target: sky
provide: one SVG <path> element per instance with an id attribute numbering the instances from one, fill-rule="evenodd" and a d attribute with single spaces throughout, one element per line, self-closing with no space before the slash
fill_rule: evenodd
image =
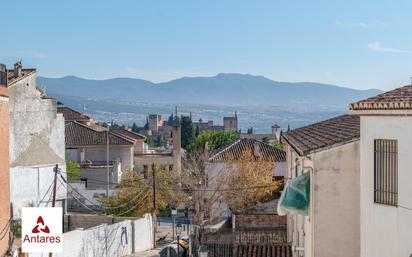
<path id="1" fill-rule="evenodd" d="M 358 89 L 377 88 L 386 90 L 409 83 L 412 75 L 412 1 L 390 1 L 382 0 L 344 1 L 252 0 L 248 1 L 240 0 L 112 0 L 73 0 L 67 1 L 45 0 L 39 1 L 22 0 L 18 1 L 2 1 L 0 8 L 3 27 L 0 38 L 0 62 L 9 66 L 21 59 L 24 66 L 37 68 L 39 76 L 58 77 L 70 75 L 93 79 L 103 79 L 117 77 L 130 77 L 162 82 L 185 76 L 212 76 L 218 73 L 240 73 L 260 75 L 279 81 L 308 81 L 326 83 Z"/>

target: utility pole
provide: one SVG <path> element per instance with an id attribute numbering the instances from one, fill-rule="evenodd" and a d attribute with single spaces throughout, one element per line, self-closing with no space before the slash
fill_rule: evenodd
<path id="1" fill-rule="evenodd" d="M 54 169 L 54 183 L 53 188 L 52 203 L 52 207 L 55 207 L 56 198 L 57 182 L 57 174 L 59 170 L 58 165 L 57 163 Z M 52 253 L 50 251 L 49 256 L 50 257 L 52 257 Z"/>
<path id="2" fill-rule="evenodd" d="M 153 179 L 152 183 L 153 189 L 152 188 L 153 194 L 153 205 L 152 216 L 154 228 L 153 231 L 153 243 L 154 249 L 156 246 L 156 239 L 157 225 L 156 208 L 157 210 L 156 201 L 156 166 L 154 162 L 152 164 L 152 173 Z"/>
<path id="3" fill-rule="evenodd" d="M 106 193 L 106 197 L 109 198 L 109 190 L 110 178 L 109 157 L 109 144 L 110 146 L 109 137 L 109 132 L 110 126 L 108 123 L 107 128 L 107 134 L 106 132 L 107 137 L 107 141 L 106 158 L 106 162 L 107 182 Z"/>

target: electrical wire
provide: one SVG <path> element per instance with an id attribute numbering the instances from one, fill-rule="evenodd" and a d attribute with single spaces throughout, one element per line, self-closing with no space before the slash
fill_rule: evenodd
<path id="1" fill-rule="evenodd" d="M 7 229 L 10 225 L 12 221 L 12 219 L 10 218 L 3 228 L 1 232 L 0 233 L 1 236 L 0 236 L 0 240 L 4 239 L 5 235 L 7 235 Z M 1 234 L 5 233 L 4 234 L 4 235 Z"/>
<path id="2" fill-rule="evenodd" d="M 247 187 L 239 188 L 235 188 L 217 189 L 212 188 L 196 189 L 187 189 L 190 191 L 214 191 L 212 192 L 218 191 L 216 192 L 223 191 L 237 191 L 248 190 L 264 188 L 276 187 L 276 185 L 262 185 L 260 186 Z M 165 187 L 160 189 L 179 190 L 179 188 L 173 187 Z"/>
<path id="3" fill-rule="evenodd" d="M 78 197 L 76 197 L 72 194 L 71 193 L 67 188 L 62 181 L 61 182 L 59 178 L 58 181 L 58 182 L 62 184 L 64 188 L 66 188 L 67 191 L 69 195 L 70 195 L 78 202 L 84 207 L 89 210 L 93 212 L 95 214 L 99 214 L 99 213 L 89 207 L 82 202 L 80 202 L 82 201 L 76 198 Z"/>
<path id="4" fill-rule="evenodd" d="M 98 206 L 109 210 L 114 209 L 118 209 L 128 205 L 130 203 L 136 200 L 146 188 L 145 188 L 142 190 L 131 199 L 128 201 L 118 206 L 110 206 L 104 205 L 100 205 Z M 61 179 L 74 191 L 83 198 L 90 203 L 94 205 L 96 205 L 96 203 L 90 200 L 86 197 L 78 192 L 75 188 L 70 185 L 64 177 L 60 174 Z"/>
<path id="5" fill-rule="evenodd" d="M 54 180 L 53 180 L 50 185 L 49 187 L 43 196 L 43 198 L 41 199 L 36 207 L 39 207 L 40 205 L 43 201 L 46 196 L 50 190 L 53 184 L 54 184 Z"/>
<path id="6" fill-rule="evenodd" d="M 149 192 L 147 191 L 144 197 L 137 203 L 131 208 L 126 211 L 119 214 L 116 214 L 116 216 L 121 216 L 133 210 L 144 200 L 145 200 Z"/>

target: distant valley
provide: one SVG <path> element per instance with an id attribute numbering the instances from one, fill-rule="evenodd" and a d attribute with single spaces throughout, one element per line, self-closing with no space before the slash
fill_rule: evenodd
<path id="1" fill-rule="evenodd" d="M 164 115 L 170 115 L 177 104 L 180 113 L 192 114 L 194 120 L 201 118 L 205 120 L 213 119 L 216 124 L 221 124 L 223 115 L 232 115 L 238 110 L 240 126 L 243 131 L 252 126 L 258 132 L 269 132 L 271 123 L 278 123 L 282 128 L 286 128 L 289 123 L 291 127 L 297 127 L 337 115 L 346 111 L 348 103 L 379 94 L 380 90 L 375 89 L 367 90 L 358 90 L 331 85 L 307 82 L 294 83 L 273 81 L 261 76 L 237 74 L 219 74 L 213 77 L 186 77 L 163 83 L 154 83 L 145 80 L 126 78 L 119 78 L 104 80 L 91 80 L 70 76 L 59 78 L 52 78 L 38 77 L 38 84 L 46 88 L 47 95 L 56 97 L 66 105 L 79 110 L 86 108 L 86 112 L 100 120 L 109 121 L 113 120 L 120 123 L 129 124 L 135 122 L 139 124 L 144 124 L 147 113 L 158 113 Z"/>

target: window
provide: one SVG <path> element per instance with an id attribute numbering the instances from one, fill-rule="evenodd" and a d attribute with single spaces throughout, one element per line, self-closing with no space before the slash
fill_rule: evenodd
<path id="1" fill-rule="evenodd" d="M 376 203 L 394 206 L 397 206 L 398 200 L 398 160 L 397 151 L 398 147 L 397 140 L 379 139 L 375 139 L 374 142 L 374 202 Z"/>

